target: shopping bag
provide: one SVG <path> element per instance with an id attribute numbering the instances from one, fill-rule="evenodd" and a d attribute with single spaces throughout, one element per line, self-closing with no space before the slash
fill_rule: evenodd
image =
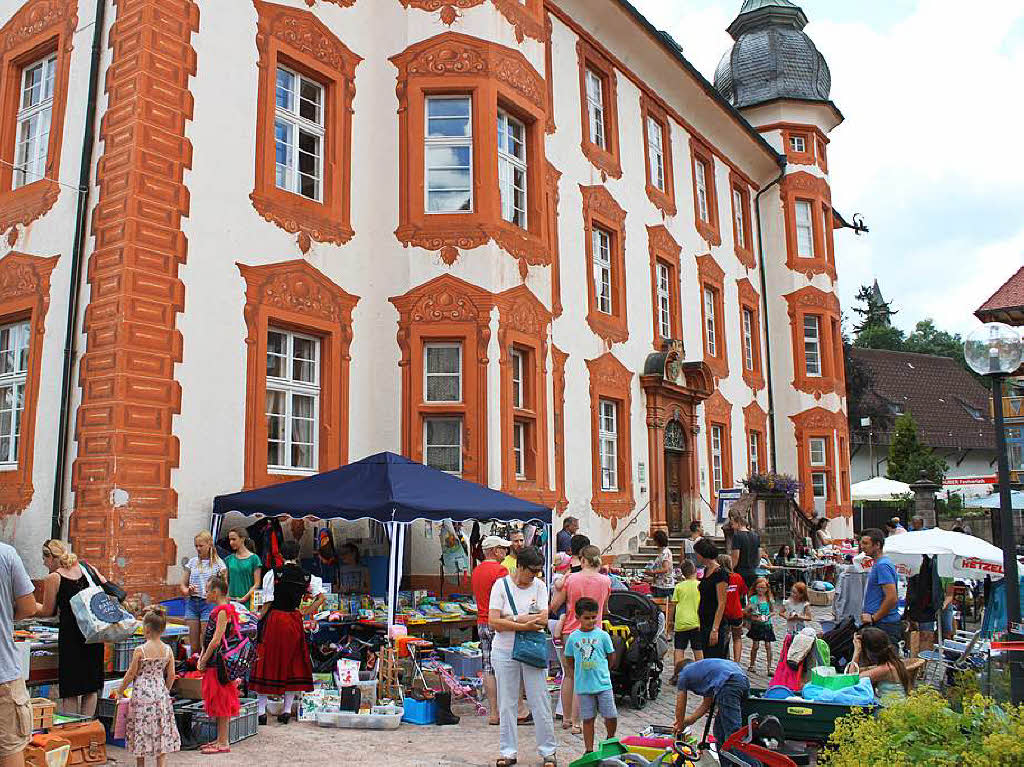
<path id="1" fill-rule="evenodd" d="M 114 739 L 122 739 L 126 737 L 126 732 L 129 708 L 131 701 L 127 698 L 119 698 L 117 701 L 113 732 Z"/>
<path id="2" fill-rule="evenodd" d="M 548 655 L 548 640 L 547 633 L 543 631 L 516 631 L 512 654 L 512 659 L 529 666 L 542 669 L 547 668 L 549 660 Z M 514 615 L 519 614 L 512 595 L 507 576 L 503 581 L 510 606 Z"/>
<path id="3" fill-rule="evenodd" d="M 221 667 L 224 671 L 228 681 L 247 679 L 251 668 L 255 663 L 257 647 L 255 642 L 241 632 L 237 617 L 231 615 L 233 633 L 229 638 L 227 630 L 218 653 Z"/>
<path id="4" fill-rule="evenodd" d="M 114 643 L 125 640 L 134 635 L 140 623 L 113 598 L 94 582 L 87 568 L 83 567 L 82 571 L 85 576 L 88 586 L 73 596 L 69 601 L 75 620 L 87 644 Z"/>
<path id="5" fill-rule="evenodd" d="M 812 669 L 811 674 L 811 684 L 835 691 L 856 685 L 860 681 L 859 669 L 851 672 L 848 667 L 847 673 L 837 673 L 833 666 L 820 666 Z"/>

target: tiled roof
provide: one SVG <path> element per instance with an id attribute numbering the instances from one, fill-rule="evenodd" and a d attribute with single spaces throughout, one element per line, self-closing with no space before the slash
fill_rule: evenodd
<path id="1" fill-rule="evenodd" d="M 1014 324 L 1022 324 L 1021 319 L 1024 315 L 1024 267 L 1023 267 L 1005 283 L 975 312 L 976 316 L 983 321 L 1008 321 Z"/>
<path id="2" fill-rule="evenodd" d="M 850 349 L 853 359 L 869 372 L 873 378 L 871 390 L 864 399 L 889 408 L 892 413 L 891 432 L 899 410 L 911 413 L 917 423 L 920 439 L 931 448 L 974 449 L 994 449 L 994 429 L 992 425 L 989 392 L 953 359 L 929 355 L 858 348 Z M 856 442 L 865 441 L 866 437 L 858 422 L 850 424 Z M 876 430 L 875 439 L 880 442 L 888 439 Z"/>

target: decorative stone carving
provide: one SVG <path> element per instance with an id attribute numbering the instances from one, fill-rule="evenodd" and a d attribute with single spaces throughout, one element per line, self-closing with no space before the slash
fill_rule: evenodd
<path id="1" fill-rule="evenodd" d="M 461 15 L 463 11 L 483 4 L 487 0 L 399 0 L 405 8 L 413 8 L 429 12 L 438 12 L 440 20 L 447 26 L 452 26 Z"/>

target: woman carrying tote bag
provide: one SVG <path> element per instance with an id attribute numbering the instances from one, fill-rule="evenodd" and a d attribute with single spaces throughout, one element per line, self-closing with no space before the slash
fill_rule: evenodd
<path id="1" fill-rule="evenodd" d="M 541 668 L 534 664 L 542 662 L 535 652 L 542 638 L 536 635 L 547 627 L 548 593 L 544 582 L 537 577 L 543 570 L 543 557 L 536 547 L 527 547 L 519 553 L 516 567 L 510 575 L 495 581 L 490 594 L 488 621 L 495 634 L 492 645 L 491 659 L 497 682 L 500 729 L 500 755 L 496 767 L 507 767 L 516 763 L 518 747 L 517 716 L 520 685 L 525 687 L 526 696 L 534 718 L 536 739 L 544 767 L 556 767 L 555 754 L 557 746 L 549 697 L 546 690 L 547 679 L 546 658 Z M 545 648 L 547 634 L 542 634 Z M 518 643 L 517 634 L 524 634 Z"/>

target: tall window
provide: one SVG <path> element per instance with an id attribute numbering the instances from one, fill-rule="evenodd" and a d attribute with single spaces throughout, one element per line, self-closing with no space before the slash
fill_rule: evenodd
<path id="1" fill-rule="evenodd" d="M 650 175 L 651 183 L 662 192 L 666 191 L 665 171 L 664 138 L 662 125 L 652 117 L 647 117 L 648 152 L 650 167 Z"/>
<path id="2" fill-rule="evenodd" d="M 722 489 L 724 482 L 724 464 L 723 453 L 724 431 L 722 426 L 714 424 L 711 428 L 711 457 L 713 489 L 716 492 Z"/>
<path id="3" fill-rule="evenodd" d="M 511 353 L 510 357 L 511 365 L 512 391 L 512 403 L 514 408 L 519 409 L 524 408 L 525 397 L 524 394 L 524 375 L 525 363 L 523 352 L 515 348 Z"/>
<path id="4" fill-rule="evenodd" d="M 267 457 L 268 469 L 275 471 L 316 471 L 318 467 L 318 432 L 320 389 L 320 339 L 284 330 L 270 329 L 268 333 L 267 349 L 266 412 L 268 434 Z"/>
<path id="5" fill-rule="evenodd" d="M 811 483 L 815 512 L 821 516 L 825 513 L 827 498 L 827 472 L 814 470 L 818 468 L 827 467 L 827 439 L 819 437 L 811 437 L 808 442 L 811 471 Z"/>
<path id="6" fill-rule="evenodd" d="M 733 205 L 735 222 L 736 238 L 736 246 L 741 249 L 746 248 L 746 212 L 744 202 L 744 196 L 741 191 L 737 189 L 733 189 Z"/>
<path id="7" fill-rule="evenodd" d="M 618 490 L 618 409 L 616 403 L 606 400 L 600 400 L 599 407 L 599 443 L 602 484 L 602 490 L 614 491 Z"/>
<path id="8" fill-rule="evenodd" d="M 425 164 L 425 203 L 427 213 L 452 213 L 471 212 L 473 207 L 472 190 L 473 175 L 472 160 L 473 137 L 472 132 L 472 99 L 468 96 L 435 96 L 426 98 Z"/>
<path id="9" fill-rule="evenodd" d="M 522 122 L 504 112 L 499 110 L 498 115 L 498 147 L 499 181 L 503 219 L 524 229 L 527 229 L 527 170 L 526 127 Z"/>
<path id="10" fill-rule="evenodd" d="M 448 473 L 459 475 L 462 471 L 462 419 L 458 417 L 426 417 L 424 421 L 424 456 L 426 465 Z"/>
<path id="11" fill-rule="evenodd" d="M 698 210 L 701 221 L 708 223 L 710 222 L 707 176 L 707 167 L 702 160 L 694 160 L 694 170 L 696 177 L 696 185 L 698 206 Z"/>
<path id="12" fill-rule="evenodd" d="M 704 287 L 704 312 L 706 344 L 707 354 L 712 357 L 717 357 L 717 343 L 716 310 L 716 295 L 714 290 L 709 287 Z"/>
<path id="13" fill-rule="evenodd" d="M 22 72 L 20 101 L 17 116 L 17 139 L 13 187 L 17 188 L 31 183 L 45 176 L 54 93 L 54 80 L 57 55 L 51 55 L 24 68 Z"/>
<path id="14" fill-rule="evenodd" d="M 26 321 L 0 326 L 0 465 L 17 465 L 21 426 L 21 417 L 24 406 L 29 354 L 29 323 Z"/>
<path id="15" fill-rule="evenodd" d="M 804 351 L 806 375 L 810 377 L 818 377 L 822 376 L 821 357 L 820 317 L 807 314 L 804 318 Z"/>
<path id="16" fill-rule="evenodd" d="M 275 121 L 276 183 L 278 187 L 313 200 L 323 201 L 323 163 L 325 128 L 325 90 L 320 83 L 280 66 L 277 68 Z"/>
<path id="17" fill-rule="evenodd" d="M 513 448 L 515 472 L 517 479 L 525 479 L 526 475 L 525 449 L 526 439 L 526 424 L 517 421 L 513 425 Z"/>
<path id="18" fill-rule="evenodd" d="M 750 309 L 744 308 L 742 311 L 742 325 L 744 365 L 748 371 L 754 371 L 754 345 L 753 314 Z"/>
<path id="19" fill-rule="evenodd" d="M 602 77 L 588 67 L 585 72 L 586 89 L 590 138 L 595 145 L 603 149 L 607 149 L 605 131 L 604 83 Z"/>
<path id="20" fill-rule="evenodd" d="M 1015 427 L 1006 427 L 1006 437 L 1008 449 L 1010 471 L 1019 472 L 1024 472 L 1024 427 Z"/>
<path id="21" fill-rule="evenodd" d="M 658 324 L 660 337 L 667 340 L 672 337 L 671 309 L 671 267 L 659 261 L 656 266 L 658 313 Z"/>
<path id="22" fill-rule="evenodd" d="M 753 475 L 760 473 L 760 447 L 761 437 L 760 432 L 754 431 L 749 431 L 749 466 L 750 474 Z"/>
<path id="23" fill-rule="evenodd" d="M 613 314 L 612 289 L 612 271 L 611 258 L 612 236 L 608 231 L 596 226 L 592 229 L 593 245 L 593 275 L 595 287 L 596 306 L 597 310 L 605 314 Z"/>
<path id="24" fill-rule="evenodd" d="M 462 349 L 460 344 L 431 343 L 425 346 L 425 356 L 424 373 L 425 377 L 424 392 L 425 401 L 429 403 L 462 402 Z"/>
<path id="25" fill-rule="evenodd" d="M 799 200 L 795 204 L 795 213 L 798 257 L 811 258 L 815 257 L 812 218 L 812 203 Z"/>

